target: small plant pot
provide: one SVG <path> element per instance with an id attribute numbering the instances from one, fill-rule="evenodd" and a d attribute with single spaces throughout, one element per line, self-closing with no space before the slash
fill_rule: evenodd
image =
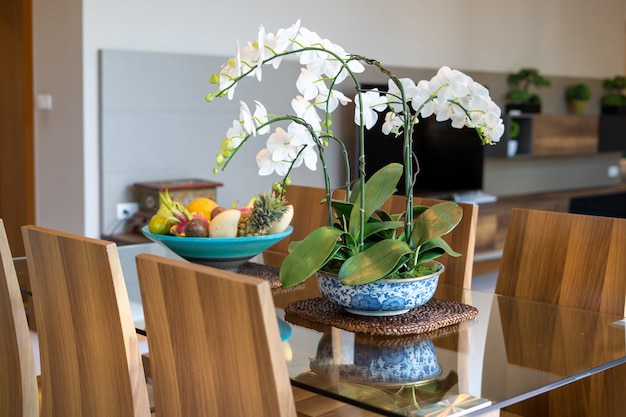
<path id="1" fill-rule="evenodd" d="M 354 314 L 370 316 L 388 316 L 406 313 L 411 309 L 425 304 L 433 297 L 437 287 L 439 276 L 444 272 L 444 265 L 438 262 L 431 261 L 440 268 L 434 273 L 420 277 L 397 279 L 382 279 L 371 283 L 359 285 L 349 285 L 341 283 L 336 274 L 318 271 L 317 278 L 319 288 L 323 296 L 341 306 L 347 311 Z"/>
<path id="2" fill-rule="evenodd" d="M 518 150 L 519 143 L 518 140 L 514 139 L 509 139 L 507 145 L 507 156 L 509 157 L 513 157 L 517 154 Z"/>
<path id="3" fill-rule="evenodd" d="M 568 112 L 571 114 L 583 114 L 587 106 L 587 100 L 570 100 L 572 101 L 568 101 Z"/>

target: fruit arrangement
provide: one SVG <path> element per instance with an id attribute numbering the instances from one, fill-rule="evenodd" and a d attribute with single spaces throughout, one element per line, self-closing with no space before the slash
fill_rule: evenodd
<path id="1" fill-rule="evenodd" d="M 183 237 L 236 237 L 259 236 L 284 232 L 289 225 L 293 217 L 293 206 L 286 203 L 284 199 L 277 199 L 267 193 L 261 193 L 252 197 L 247 204 L 239 208 L 234 205 L 230 208 L 219 206 L 214 200 L 204 197 L 198 197 L 185 205 L 171 199 L 167 188 L 164 193 L 159 193 L 161 203 L 157 212 L 151 217 L 148 228 L 151 233 L 162 235 L 171 235 Z"/>

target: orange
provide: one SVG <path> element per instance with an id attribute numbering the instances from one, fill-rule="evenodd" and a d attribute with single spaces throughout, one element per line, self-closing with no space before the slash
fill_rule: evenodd
<path id="1" fill-rule="evenodd" d="M 211 213 L 214 208 L 217 207 L 217 203 L 213 200 L 209 198 L 203 197 L 198 197 L 188 203 L 186 207 L 189 212 L 193 213 L 197 213 L 203 215 L 207 220 L 211 220 Z"/>

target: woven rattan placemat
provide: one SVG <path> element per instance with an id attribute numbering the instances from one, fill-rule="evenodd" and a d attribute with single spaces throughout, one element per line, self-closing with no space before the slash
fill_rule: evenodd
<path id="1" fill-rule="evenodd" d="M 236 269 L 236 272 L 245 275 L 251 276 L 262 279 L 267 280 L 270 284 L 270 288 L 274 289 L 281 288 L 281 284 L 279 276 L 279 268 L 267 265 L 251 262 L 245 262 Z"/>
<path id="2" fill-rule="evenodd" d="M 273 294 L 295 291 L 302 289 L 305 286 L 302 284 L 291 287 L 282 287 L 279 274 L 280 268 L 267 265 L 251 262 L 246 262 L 237 268 L 235 272 L 246 275 L 262 279 L 268 281 Z"/>
<path id="3" fill-rule="evenodd" d="M 437 299 L 433 298 L 425 304 L 410 310 L 406 313 L 400 315 L 376 317 L 351 314 L 335 303 L 324 298 L 312 298 L 304 300 L 298 300 L 287 305 L 285 309 L 285 318 L 288 322 L 293 317 L 327 325 L 354 332 L 375 335 L 396 336 L 425 333 L 473 319 L 477 316 L 478 311 L 475 307 L 454 301 Z"/>

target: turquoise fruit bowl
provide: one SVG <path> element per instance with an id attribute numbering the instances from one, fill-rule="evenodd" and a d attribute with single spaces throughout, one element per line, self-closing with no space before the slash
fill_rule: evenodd
<path id="1" fill-rule="evenodd" d="M 290 225 L 284 232 L 262 236 L 227 238 L 180 237 L 168 235 L 162 235 L 150 233 L 147 225 L 142 228 L 142 233 L 151 240 L 165 246 L 176 254 L 189 261 L 228 270 L 234 270 L 241 265 L 291 234 L 294 228 Z"/>

